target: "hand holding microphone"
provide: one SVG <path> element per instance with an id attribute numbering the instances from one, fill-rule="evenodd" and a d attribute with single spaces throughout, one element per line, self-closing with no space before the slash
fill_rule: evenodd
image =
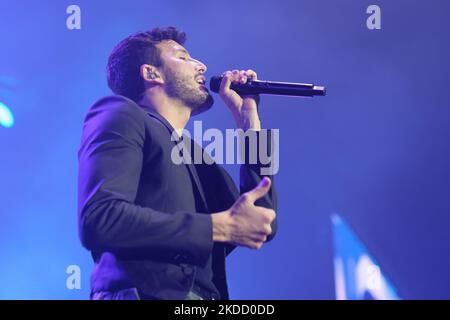
<path id="1" fill-rule="evenodd" d="M 242 129 L 245 131 L 250 129 L 258 131 L 262 128 L 261 127 L 257 106 L 258 106 L 259 98 L 257 94 L 240 94 L 234 90 L 233 86 L 241 84 L 244 85 L 249 81 L 253 81 L 257 80 L 257 75 L 255 71 L 249 69 L 245 71 L 241 70 L 226 71 L 217 83 L 217 87 L 212 91 L 219 93 L 221 97 L 232 113 L 238 128 Z"/>
<path id="2" fill-rule="evenodd" d="M 276 95 L 299 96 L 303 97 L 324 96 L 326 95 L 326 88 L 323 86 L 317 86 L 312 84 L 302 83 L 281 82 L 271 81 L 261 81 L 256 79 L 249 79 L 249 81 L 244 83 L 234 83 L 231 85 L 231 89 L 242 95 L 249 94 L 271 94 Z M 214 92 L 218 93 L 223 76 L 221 77 L 215 76 L 210 79 L 210 89 Z"/>
<path id="3" fill-rule="evenodd" d="M 218 93 L 232 112 L 238 127 L 245 131 L 249 129 L 260 130 L 261 128 L 257 107 L 259 102 L 259 94 L 268 94 L 294 96 L 302 97 L 325 96 L 327 89 L 323 86 L 317 86 L 312 84 L 300 83 L 265 81 L 257 80 L 257 76 L 255 71 L 249 69 L 248 71 L 240 70 L 227 71 L 221 76 L 215 76 L 210 79 L 210 87 L 211 91 Z"/>

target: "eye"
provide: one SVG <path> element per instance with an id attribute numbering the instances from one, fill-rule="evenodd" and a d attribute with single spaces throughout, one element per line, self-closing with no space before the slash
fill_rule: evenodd
<path id="1" fill-rule="evenodd" d="M 187 60 L 187 57 L 185 56 L 180 56 L 179 59 L 183 60 Z"/>

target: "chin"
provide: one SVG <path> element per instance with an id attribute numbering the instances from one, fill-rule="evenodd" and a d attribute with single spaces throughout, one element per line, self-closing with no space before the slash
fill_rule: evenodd
<path id="1" fill-rule="evenodd" d="M 208 94 L 204 102 L 194 107 L 191 113 L 192 116 L 194 116 L 204 112 L 208 110 L 212 107 L 214 102 L 213 97 L 209 94 Z"/>

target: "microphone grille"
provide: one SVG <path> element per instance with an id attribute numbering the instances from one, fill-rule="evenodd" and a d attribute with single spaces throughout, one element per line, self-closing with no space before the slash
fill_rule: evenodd
<path id="1" fill-rule="evenodd" d="M 210 90 L 216 93 L 219 93 L 220 86 L 222 79 L 222 77 L 220 76 L 212 76 L 210 80 Z"/>

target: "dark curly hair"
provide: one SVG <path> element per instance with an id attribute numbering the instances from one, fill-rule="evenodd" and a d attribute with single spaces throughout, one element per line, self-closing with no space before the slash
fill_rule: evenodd
<path id="1" fill-rule="evenodd" d="M 107 68 L 107 80 L 109 88 L 116 94 L 125 96 L 137 102 L 141 99 L 145 89 L 143 81 L 140 75 L 140 66 L 144 64 L 150 64 L 156 67 L 162 66 L 161 54 L 160 50 L 155 46 L 163 40 L 173 40 L 182 45 L 186 42 L 186 34 L 178 30 L 174 27 L 167 28 L 155 28 L 149 31 L 139 32 L 128 37 L 121 41 L 112 51 L 108 59 Z"/>

